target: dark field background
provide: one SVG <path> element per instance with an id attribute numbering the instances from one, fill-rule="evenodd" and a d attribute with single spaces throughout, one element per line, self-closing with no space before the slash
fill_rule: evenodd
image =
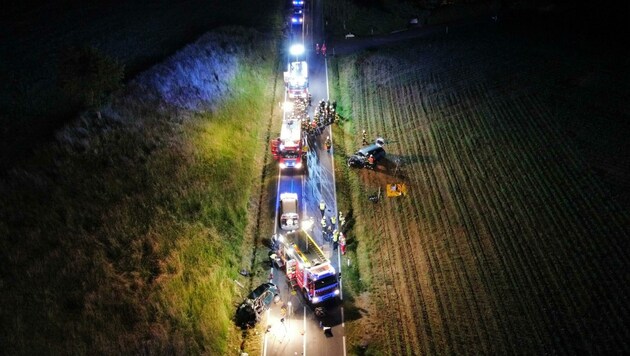
<path id="1" fill-rule="evenodd" d="M 215 0 L 131 1 L 16 1 L 3 6 L 0 22 L 0 171 L 25 158 L 33 148 L 49 139 L 53 131 L 75 117 L 80 108 L 75 105 L 59 90 L 57 72 L 60 52 L 71 46 L 94 46 L 105 55 L 117 60 L 125 66 L 125 77 L 129 78 L 163 59 L 210 29 L 225 25 L 239 25 L 264 30 L 273 27 L 272 16 L 278 16 L 276 7 L 267 2 L 247 0 L 223 1 Z"/>
<path id="2" fill-rule="evenodd" d="M 235 303 L 241 296 L 233 283 L 257 246 L 251 227 L 258 207 L 254 199 L 271 164 L 264 160 L 270 117 L 280 98 L 278 82 L 282 1 L 28 1 L 7 5 L 0 18 L 0 343 L 7 354 L 158 353 L 233 353 L 242 340 L 230 321 Z M 357 237 L 348 247 L 356 267 L 344 277 L 356 293 L 356 305 L 373 310 L 362 293 L 370 290 L 370 279 L 388 281 L 384 287 L 410 285 L 401 271 L 414 271 L 420 282 L 400 292 L 411 307 L 400 311 L 408 323 L 402 333 L 387 303 L 398 300 L 383 293 L 379 310 L 366 320 L 391 354 L 414 353 L 413 346 L 450 351 L 511 351 L 515 344 L 532 351 L 584 351 L 575 340 L 618 341 L 586 350 L 627 351 L 628 245 L 628 187 L 630 183 L 628 37 L 624 25 L 627 7 L 541 2 L 457 2 L 444 8 L 431 1 L 327 1 L 331 35 L 344 35 L 343 23 L 362 37 L 406 28 L 409 17 L 427 15 L 426 26 L 487 15 L 489 10 L 499 9 L 499 36 L 489 23 L 475 31 L 432 37 L 398 49 L 369 48 L 337 63 L 337 87 L 341 113 L 350 120 L 343 142 L 349 154 L 356 148 L 353 136 L 363 125 L 407 144 L 392 147 L 391 154 L 417 158 L 405 161 L 416 199 L 400 204 L 389 200 L 379 212 L 364 197 L 371 177 L 341 174 L 337 177 L 348 184 L 343 209 L 355 209 Z M 69 46 L 92 46 L 125 66 L 125 87 L 102 111 L 102 120 L 81 112 L 59 88 L 57 71 L 60 53 Z M 447 329 L 418 341 L 425 330 L 416 317 L 427 310 L 466 339 L 450 344 Z M 470 277 L 486 284 L 479 294 L 458 278 Z M 387 255 L 379 240 L 398 246 L 398 255 Z M 520 322 L 523 304 L 538 323 Z M 389 214 L 411 214 L 403 224 L 393 224 Z M 223 29 L 185 49 L 209 30 Z M 364 334 L 362 326 L 351 341 L 356 347 Z M 415 303 L 419 295 L 427 298 L 429 310 Z M 559 305 L 560 315 L 540 308 Z M 548 347 L 542 347 L 535 335 L 544 334 Z M 526 233 L 519 233 L 521 221 L 529 221 Z M 416 263 L 403 256 L 417 250 Z M 382 114 L 397 119 L 386 126 Z M 420 237 L 400 244 L 400 236 Z M 451 310 L 435 312 L 443 302 Z M 155 67 L 181 48 L 180 54 Z M 607 326 L 590 333 L 590 326 Z M 466 309 L 477 301 L 483 307 Z"/>

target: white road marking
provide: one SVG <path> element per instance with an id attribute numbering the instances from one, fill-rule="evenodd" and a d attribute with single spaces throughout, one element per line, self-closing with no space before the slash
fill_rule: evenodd
<path id="1" fill-rule="evenodd" d="M 304 311 L 303 328 L 303 349 L 302 356 L 305 356 L 306 354 L 306 306 L 304 306 L 303 311 Z M 344 348 L 345 350 L 345 347 Z M 345 354 L 345 351 L 344 352 Z"/>
<path id="2" fill-rule="evenodd" d="M 335 210 L 337 209 L 336 198 L 336 182 L 334 164 L 334 155 L 332 155 L 331 160 L 333 188 L 333 194 L 335 205 Z M 325 66 L 326 84 L 327 100 L 329 100 L 329 83 L 327 65 L 327 59 L 325 56 Z M 339 275 L 341 275 L 342 267 L 340 249 L 337 249 L 338 257 Z M 343 301 L 343 290 L 342 279 L 339 279 L 340 300 Z M 344 310 L 342 305 L 341 309 L 342 327 L 345 328 Z M 343 352 L 344 356 L 346 355 L 346 337 L 344 334 L 343 339 Z M 333 131 L 331 126 L 330 131 L 330 135 L 331 143 L 334 153 L 333 135 Z M 337 211 L 334 212 L 338 215 Z"/>
<path id="3" fill-rule="evenodd" d="M 265 332 L 263 342 L 263 356 L 266 356 L 267 352 L 267 332 Z M 268 309 L 267 312 L 267 320 L 269 320 L 270 316 L 270 309 Z"/>
<path id="4" fill-rule="evenodd" d="M 327 58 L 325 57 L 324 56 L 325 60 L 325 68 L 326 82 L 326 86 L 327 100 L 329 100 L 329 84 L 328 79 L 327 62 Z"/>
<path id="5" fill-rule="evenodd" d="M 274 232 L 274 236 L 277 234 L 278 226 L 278 207 L 277 200 L 279 196 L 281 179 L 282 172 L 279 168 L 277 183 L 277 190 L 275 208 Z M 265 332 L 263 339 L 263 356 L 266 356 L 267 352 L 267 332 Z M 286 89 L 284 92 L 284 100 L 286 103 L 287 94 Z M 267 311 L 267 318 L 269 321 L 270 315 L 270 308 Z M 273 275 L 273 264 L 270 270 L 270 275 Z M 283 109 L 283 121 L 285 118 L 286 113 Z"/>
<path id="6" fill-rule="evenodd" d="M 339 274 L 341 275 L 342 265 L 341 260 L 340 247 L 337 248 L 337 253 L 339 270 Z M 343 301 L 343 294 L 342 279 L 339 279 L 339 286 L 340 296 L 340 300 Z M 336 195 L 335 196 L 336 198 Z"/>

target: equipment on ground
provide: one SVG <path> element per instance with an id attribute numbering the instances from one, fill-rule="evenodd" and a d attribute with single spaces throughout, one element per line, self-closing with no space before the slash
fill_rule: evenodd
<path id="1" fill-rule="evenodd" d="M 392 184 L 387 184 L 387 186 L 386 193 L 387 197 L 393 197 L 406 196 L 407 194 L 407 188 L 406 184 L 402 183 L 394 183 Z"/>
<path id="2" fill-rule="evenodd" d="M 296 289 L 300 290 L 308 301 L 313 304 L 321 303 L 326 300 L 335 298 L 340 294 L 338 278 L 336 271 L 320 247 L 308 233 L 303 229 L 299 229 L 283 235 L 278 235 L 279 247 L 277 253 L 286 272 L 287 277 L 291 286 Z"/>

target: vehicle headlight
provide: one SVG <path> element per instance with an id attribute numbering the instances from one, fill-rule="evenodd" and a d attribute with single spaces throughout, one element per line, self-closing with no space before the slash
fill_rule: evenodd
<path id="1" fill-rule="evenodd" d="M 295 166 L 296 169 L 298 169 L 302 168 L 302 163 L 300 162 L 301 163 L 296 163 Z"/>
<path id="2" fill-rule="evenodd" d="M 314 296 L 312 299 L 313 304 L 314 303 L 318 303 L 320 299 L 318 296 Z"/>
<path id="3" fill-rule="evenodd" d="M 339 295 L 340 294 L 340 290 L 339 289 L 335 289 L 334 291 L 334 295 Z"/>
<path id="4" fill-rule="evenodd" d="M 282 169 L 286 168 L 286 164 L 284 163 L 280 163 L 279 165 L 280 169 Z"/>

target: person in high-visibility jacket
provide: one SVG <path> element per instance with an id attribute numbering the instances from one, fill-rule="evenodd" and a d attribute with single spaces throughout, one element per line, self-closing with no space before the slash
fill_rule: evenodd
<path id="1" fill-rule="evenodd" d="M 337 220 L 335 215 L 334 215 L 330 217 L 331 221 L 331 226 L 332 224 L 334 228 L 334 225 L 336 225 Z"/>
<path id="2" fill-rule="evenodd" d="M 362 144 L 365 146 L 367 146 L 369 143 L 367 139 L 367 135 L 366 130 L 363 130 L 362 133 Z"/>
<path id="3" fill-rule="evenodd" d="M 325 200 L 321 200 L 319 205 L 320 211 L 323 217 L 325 211 L 326 205 L 324 201 Z"/>
<path id="4" fill-rule="evenodd" d="M 322 230 L 325 230 L 327 224 L 326 223 L 326 217 L 324 217 L 326 216 L 322 217 L 321 222 Z"/>
<path id="5" fill-rule="evenodd" d="M 333 233 L 333 249 L 336 249 L 337 247 L 338 242 L 339 238 L 339 233 L 336 233 L 338 234 Z"/>
<path id="6" fill-rule="evenodd" d="M 345 223 L 345 218 L 340 210 L 339 215 L 339 223 L 340 227 L 343 227 Z"/>

